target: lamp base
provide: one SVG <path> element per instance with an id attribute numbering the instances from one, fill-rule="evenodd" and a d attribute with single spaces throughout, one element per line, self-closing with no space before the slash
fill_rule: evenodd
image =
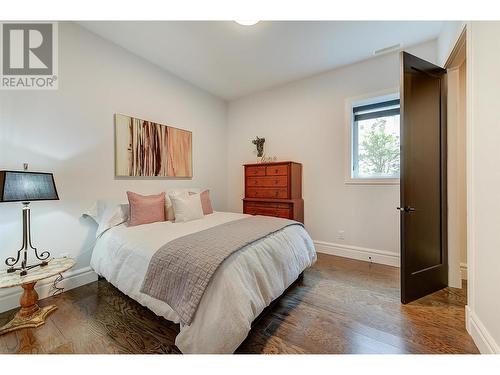
<path id="1" fill-rule="evenodd" d="M 32 246 L 31 237 L 31 218 L 29 204 L 31 202 L 23 202 L 22 216 L 23 218 L 23 243 L 22 248 L 18 250 L 16 258 L 10 257 L 6 259 L 5 264 L 8 266 L 7 273 L 12 273 L 19 270 L 20 271 L 20 276 L 26 276 L 30 269 L 40 266 L 42 267 L 48 265 L 47 261 L 51 254 L 46 250 L 39 255 L 37 249 Z M 28 266 L 28 250 L 33 250 L 36 258 L 42 262 Z M 13 267 L 20 262 L 21 267 Z"/>
<path id="2" fill-rule="evenodd" d="M 27 275 L 27 271 L 34 268 L 39 266 L 42 267 L 49 265 L 47 261 L 42 261 L 42 262 L 37 264 L 28 266 L 24 268 L 20 267 L 11 267 L 7 269 L 7 273 L 12 273 L 17 271 L 21 271 L 19 276 L 23 276 Z"/>

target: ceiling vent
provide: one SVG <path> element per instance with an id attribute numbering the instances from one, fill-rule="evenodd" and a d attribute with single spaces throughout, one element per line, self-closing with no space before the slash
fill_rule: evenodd
<path id="1" fill-rule="evenodd" d="M 380 49 L 374 51 L 373 54 L 374 55 L 380 55 L 388 53 L 398 51 L 402 45 L 399 43 L 397 44 Z"/>

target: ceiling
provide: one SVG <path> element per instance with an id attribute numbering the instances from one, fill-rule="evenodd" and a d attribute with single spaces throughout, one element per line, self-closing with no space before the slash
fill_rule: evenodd
<path id="1" fill-rule="evenodd" d="M 230 21 L 89 21 L 79 23 L 86 28 L 203 89 L 226 100 L 234 99 L 258 91 L 372 57 L 374 51 L 400 43 L 402 48 L 437 38 L 444 22 L 440 21 L 264 21 L 252 26 L 243 26 Z"/>

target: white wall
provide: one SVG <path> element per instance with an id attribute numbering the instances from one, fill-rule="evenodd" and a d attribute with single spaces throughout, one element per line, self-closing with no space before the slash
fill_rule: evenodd
<path id="1" fill-rule="evenodd" d="M 303 195 L 305 202 L 305 224 L 314 240 L 327 242 L 319 245 L 317 250 L 341 252 L 351 256 L 360 255 L 366 259 L 373 249 L 381 251 L 375 253 L 376 261 L 399 265 L 399 214 L 395 207 L 399 204 L 399 185 L 372 186 L 344 185 L 345 99 L 399 87 L 400 62 L 398 53 L 392 53 L 318 75 L 236 100 L 229 103 L 228 116 L 229 145 L 228 150 L 228 208 L 232 211 L 242 211 L 243 182 L 243 163 L 255 161 L 254 147 L 250 142 L 256 135 L 266 138 L 265 151 L 268 155 L 276 155 L 281 160 L 291 160 L 303 163 Z M 409 52 L 433 62 L 437 61 L 436 41 L 410 48 Z M 337 240 L 338 230 L 345 230 L 345 241 Z"/>
<path id="2" fill-rule="evenodd" d="M 88 219 L 81 219 L 80 214 L 98 198 L 108 197 L 125 199 L 126 189 L 144 193 L 156 193 L 172 187 L 187 186 L 207 187 L 212 190 L 214 207 L 219 210 L 226 209 L 226 174 L 225 161 L 227 156 L 226 115 L 226 103 L 105 40 L 74 23 L 59 23 L 59 89 L 55 91 L 0 91 L 0 169 L 22 169 L 22 162 L 28 162 L 32 170 L 54 172 L 61 201 L 32 203 L 32 228 L 34 244 L 42 249 L 50 249 L 54 257 L 66 252 L 78 259 L 75 269 L 86 269 L 89 264 L 95 229 Z M 193 131 L 193 154 L 194 176 L 193 180 L 151 179 L 114 179 L 114 145 L 113 116 L 116 112 L 129 114 Z M 21 203 L 5 203 L 0 205 L 0 269 L 4 268 L 3 260 L 16 252 L 21 245 Z M 16 298 L 4 299 L 14 290 L 0 291 L 0 310 L 8 308 L 10 303 L 17 303 Z"/>
<path id="3" fill-rule="evenodd" d="M 467 150 L 468 227 L 468 286 L 467 327 L 482 353 L 500 353 L 500 301 L 498 292 L 500 283 L 500 238 L 499 234 L 500 222 L 500 170 L 498 166 L 498 152 L 500 141 L 499 89 L 500 85 L 500 22 L 472 22 L 468 25 L 467 34 L 468 95 Z"/>

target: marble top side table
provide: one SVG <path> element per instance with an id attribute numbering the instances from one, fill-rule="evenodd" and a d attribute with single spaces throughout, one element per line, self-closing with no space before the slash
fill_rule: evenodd
<path id="1" fill-rule="evenodd" d="M 20 276 L 20 272 L 8 273 L 5 271 L 0 271 L 0 288 L 8 288 L 17 286 L 21 286 L 24 290 L 20 300 L 21 308 L 10 322 L 0 328 L 0 335 L 20 329 L 25 328 L 35 328 L 44 324 L 46 317 L 58 307 L 54 305 L 43 307 L 38 307 L 38 295 L 34 287 L 37 282 L 44 279 L 52 277 L 68 270 L 75 265 L 75 260 L 71 258 L 57 258 L 49 261 L 48 265 L 30 270 L 28 274 L 24 276 Z"/>

